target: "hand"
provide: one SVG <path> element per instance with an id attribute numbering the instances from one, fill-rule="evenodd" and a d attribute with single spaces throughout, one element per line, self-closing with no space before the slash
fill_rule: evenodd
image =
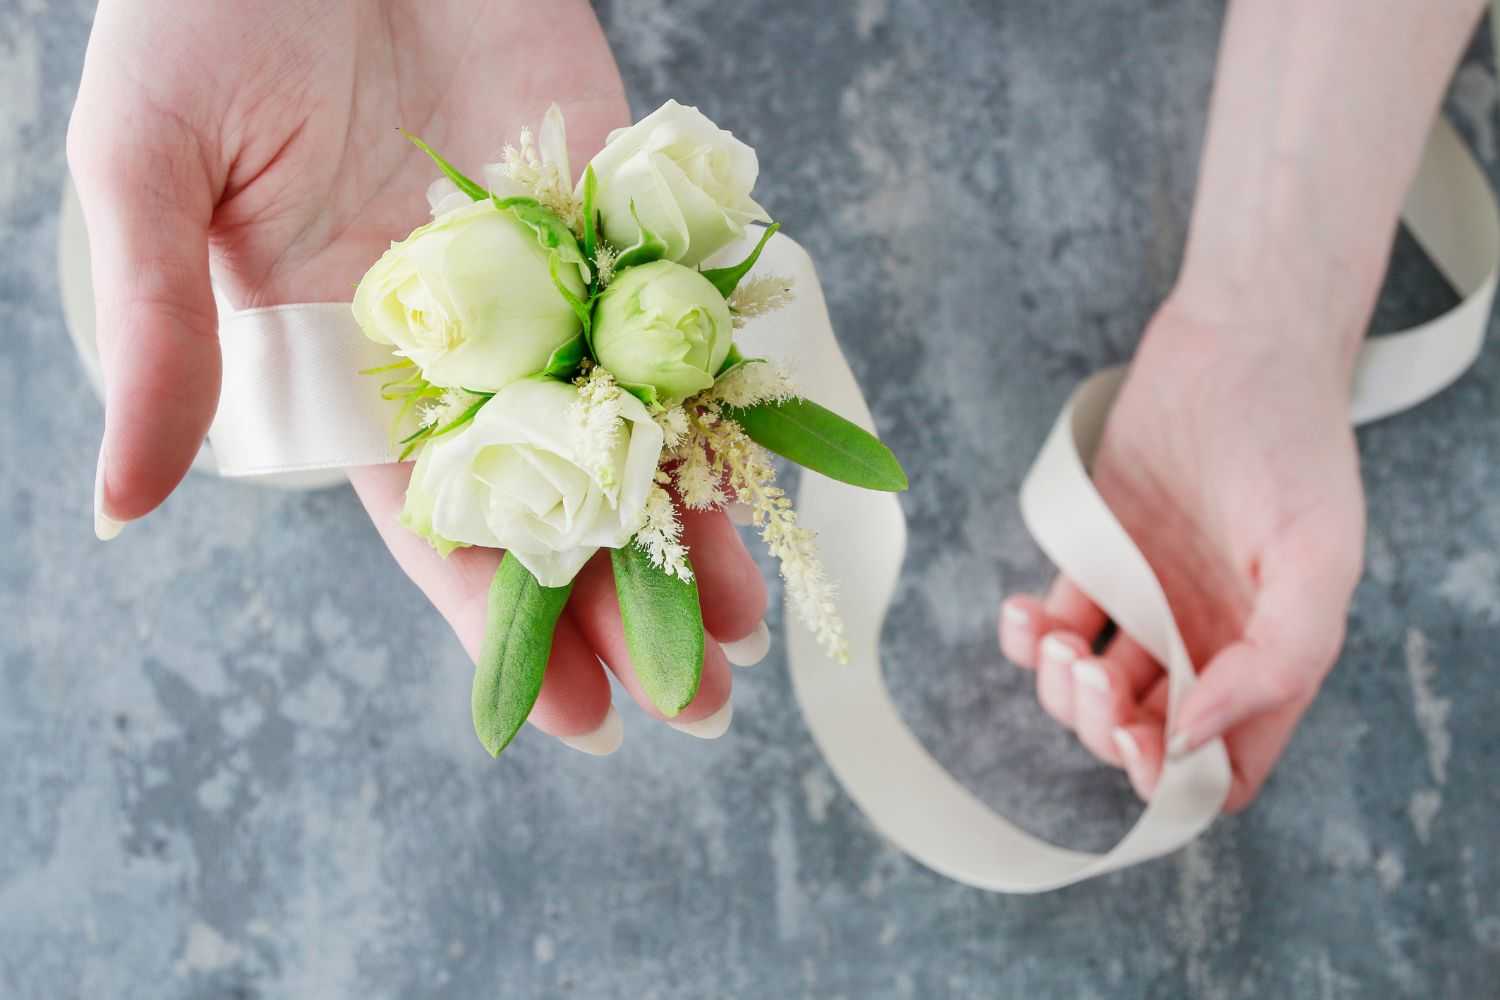
<path id="1" fill-rule="evenodd" d="M 1106 615 L 1068 579 L 1060 577 L 1045 600 L 1013 595 L 1002 608 L 1000 642 L 1008 658 L 1037 673 L 1037 695 L 1044 708 L 1104 761 L 1124 768 L 1139 795 L 1150 799 L 1167 753 L 1194 749 L 1216 736 L 1224 736 L 1234 772 L 1227 808 L 1235 811 L 1253 800 L 1338 654 L 1352 591 L 1361 572 L 1365 512 L 1349 412 L 1349 362 L 1340 352 L 1317 353 L 1318 337 L 1271 339 L 1256 324 L 1210 321 L 1171 304 L 1152 322 L 1108 421 L 1092 475 L 1101 495 L 1156 571 L 1199 675 L 1174 733 L 1164 732 L 1167 687 L 1161 667 L 1129 636 L 1118 632 L 1096 656 L 1092 651 L 1106 622 Z"/>
<path id="2" fill-rule="evenodd" d="M 584 164 L 612 128 L 629 123 L 622 83 L 592 10 L 583 0 L 406 3 L 369 0 L 262 0 L 222 4 L 104 1 L 99 6 L 69 136 L 69 159 L 90 231 L 107 401 L 96 493 L 96 520 L 102 538 L 151 511 L 177 486 L 199 448 L 217 406 L 220 366 L 210 273 L 237 308 L 284 302 L 346 301 L 364 271 L 390 243 L 424 221 L 433 166 L 395 132 L 399 125 L 425 138 L 457 164 L 474 171 L 556 100 L 565 112 L 573 162 Z M 607 558 L 584 569 L 557 633 L 544 685 L 530 720 L 542 730 L 608 752 L 618 731 L 601 658 L 652 715 L 629 666 Z M 357 492 L 398 562 L 451 624 L 472 657 L 482 641 L 487 588 L 499 557 L 494 551 L 462 550 L 445 560 L 396 523 L 410 467 L 385 466 L 349 470 Z M 721 514 L 683 519 L 698 571 L 706 629 L 720 641 L 762 638 L 766 589 L 734 529 Z M 731 677 L 721 644 L 709 639 L 700 694 L 674 721 L 714 736 L 728 723 Z"/>

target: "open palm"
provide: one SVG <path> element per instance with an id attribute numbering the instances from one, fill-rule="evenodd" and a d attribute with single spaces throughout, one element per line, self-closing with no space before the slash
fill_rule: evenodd
<path id="1" fill-rule="evenodd" d="M 180 482 L 204 438 L 217 404 L 220 371 L 213 284 L 238 308 L 280 303 L 347 300 L 364 271 L 388 245 L 425 220 L 425 191 L 435 172 L 395 131 L 398 125 L 423 136 L 455 162 L 475 169 L 555 100 L 565 110 L 573 162 L 585 163 L 611 130 L 628 122 L 621 81 L 591 8 L 580 0 L 448 0 L 419 4 L 365 0 L 262 0 L 231 4 L 129 3 L 104 1 L 98 11 L 69 137 L 69 157 L 90 231 L 107 403 L 96 498 L 102 536 L 154 509 Z M 612 749 L 619 734 L 601 659 L 650 711 L 629 668 L 607 561 L 595 561 L 579 576 L 532 719 L 538 727 L 596 751 Z M 395 523 L 410 468 L 387 466 L 350 470 L 350 479 L 398 561 L 450 622 L 472 656 L 483 635 L 484 597 L 499 554 L 470 549 L 444 560 Z M 765 589 L 737 535 L 721 514 L 684 517 L 699 574 L 707 631 L 723 642 L 764 637 Z M 709 641 L 699 697 L 675 720 L 698 735 L 717 735 L 727 723 L 731 678 L 723 650 Z"/>

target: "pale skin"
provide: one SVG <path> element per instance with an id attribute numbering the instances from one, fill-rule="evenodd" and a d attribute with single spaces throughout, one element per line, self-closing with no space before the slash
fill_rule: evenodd
<path id="1" fill-rule="evenodd" d="M 1043 599 L 1015 594 L 1001 609 L 1000 643 L 1007 657 L 1035 672 L 1041 705 L 1150 798 L 1169 746 L 1188 750 L 1223 734 L 1235 769 L 1229 809 L 1244 807 L 1257 793 L 1336 657 L 1362 559 L 1364 505 L 1347 409 L 1352 358 L 1373 306 L 1400 208 L 1434 110 L 1483 4 L 1408 0 L 1236 0 L 1227 22 L 1185 262 L 1175 290 L 1149 325 L 1106 432 L 1094 473 L 1101 491 L 1161 578 L 1201 676 L 1175 733 L 1164 732 L 1162 670 L 1126 635 L 1090 655 L 1105 615 L 1065 578 Z M 69 139 L 69 158 L 90 227 L 108 403 L 97 501 L 106 526 L 146 516 L 177 486 L 204 436 L 217 400 L 219 363 L 208 262 L 236 305 L 343 300 L 383 248 L 421 222 L 431 166 L 394 137 L 397 124 L 424 136 L 458 164 L 477 166 L 555 99 L 565 109 L 574 164 L 586 162 L 611 128 L 628 123 L 622 84 L 590 6 L 576 0 L 430 3 L 267 1 L 214 5 L 106 0 L 100 4 Z M 554 736 L 594 731 L 610 709 L 604 660 L 647 711 L 629 666 L 605 561 L 585 569 L 561 626 L 533 723 Z M 710 638 L 702 691 L 680 720 L 712 717 L 730 700 L 731 674 L 718 644 L 750 636 L 764 616 L 767 592 L 737 535 L 721 514 L 687 517 Z M 395 522 L 409 468 L 351 469 L 351 480 L 390 550 L 474 655 L 483 633 L 484 595 L 498 556 L 470 550 L 444 560 Z"/>
<path id="2" fill-rule="evenodd" d="M 90 232 L 107 400 L 97 504 L 106 519 L 125 523 L 148 514 L 178 485 L 205 435 L 217 402 L 220 367 L 209 267 L 238 308 L 283 302 L 346 301 L 370 262 L 426 218 L 425 190 L 435 175 L 433 165 L 395 132 L 404 126 L 474 173 L 556 100 L 565 111 L 572 161 L 584 164 L 612 129 L 630 123 L 622 83 L 590 5 L 576 0 L 424 3 L 288 0 L 210 4 L 105 0 L 99 6 L 69 137 L 69 159 Z M 559 629 L 531 724 L 552 735 L 574 737 L 598 731 L 611 708 L 611 690 L 601 659 L 649 714 L 661 717 L 639 689 L 625 649 L 608 559 L 601 555 L 583 571 Z M 685 516 L 686 536 L 697 566 L 707 638 L 700 693 L 673 721 L 723 720 L 733 681 L 721 643 L 744 639 L 759 628 L 767 604 L 766 587 L 735 529 L 721 513 Z M 482 642 L 487 589 L 500 554 L 466 549 L 445 559 L 397 523 L 410 466 L 350 469 L 352 484 L 397 561 L 448 621 L 472 658 Z"/>
<path id="3" fill-rule="evenodd" d="M 1036 672 L 1038 701 L 1102 760 L 1124 768 L 1141 796 L 1151 797 L 1167 753 L 1189 751 L 1223 735 L 1234 771 L 1227 809 L 1240 809 L 1255 797 L 1337 657 L 1364 551 L 1364 502 L 1348 412 L 1353 361 L 1380 286 L 1402 201 L 1444 89 L 1484 5 L 1476 0 L 1436 3 L 1413 0 L 1237 0 L 1226 21 L 1184 264 L 1174 292 L 1149 324 L 1103 437 L 1093 474 L 1098 488 L 1160 578 L 1200 676 L 1172 733 L 1165 732 L 1163 671 L 1129 636 L 1117 636 L 1097 657 L 1090 652 L 1106 621 L 1103 612 L 1065 577 L 1043 599 L 1015 594 L 1002 607 L 999 642 L 1010 660 Z"/>

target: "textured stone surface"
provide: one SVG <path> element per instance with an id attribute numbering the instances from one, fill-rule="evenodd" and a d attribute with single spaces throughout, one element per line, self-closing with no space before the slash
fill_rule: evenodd
<path id="1" fill-rule="evenodd" d="M 0 400 L 0 658 L 0 996 L 21 998 L 342 997 L 1465 996 L 1491 991 L 1500 965 L 1498 646 L 1500 622 L 1500 347 L 1438 401 L 1360 434 L 1370 498 L 1369 573 L 1359 589 L 1346 653 L 1257 807 L 1173 858 L 1039 899 L 988 896 L 940 879 L 888 847 L 837 788 L 798 719 L 779 651 L 737 680 L 735 725 L 726 739 L 706 745 L 652 725 L 627 705 L 624 751 L 598 762 L 531 732 L 496 766 L 477 747 L 467 718 L 469 664 L 436 616 L 397 572 L 348 491 L 292 495 L 192 478 L 162 510 L 105 548 L 90 533 L 90 493 L 101 414 L 72 357 L 57 303 L 53 256 L 64 130 L 91 13 L 83 2 L 0 1 Z M 761 148 L 764 202 L 818 257 L 836 322 L 890 440 L 910 460 L 913 554 L 886 640 L 899 705 L 923 738 L 973 789 L 1035 830 L 1080 846 L 1105 846 L 1136 812 L 1125 785 L 1057 732 L 992 646 L 993 607 L 1005 588 L 1042 585 L 1049 569 L 1022 531 L 1013 494 L 1066 391 L 1088 370 L 1124 359 L 1173 274 L 1185 225 L 1220 13 L 1193 3 L 741 3 L 617 0 L 600 7 L 639 113 L 671 95 L 696 104 Z M 1449 107 L 1496 172 L 1496 81 L 1482 42 L 1462 68 Z M 1436 312 L 1449 295 L 1403 244 L 1377 322 L 1386 328 Z"/>

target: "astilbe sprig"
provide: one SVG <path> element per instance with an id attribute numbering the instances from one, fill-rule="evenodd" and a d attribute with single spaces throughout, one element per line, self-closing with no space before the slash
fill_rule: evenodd
<path id="1" fill-rule="evenodd" d="M 502 153 L 501 167 L 511 180 L 527 192 L 541 204 L 558 215 L 576 235 L 583 235 L 583 216 L 581 200 L 575 197 L 571 180 L 563 175 L 562 165 L 540 157 L 532 131 L 529 127 L 522 127 L 519 137 L 519 147 L 507 143 Z"/>
<path id="2" fill-rule="evenodd" d="M 578 399 L 569 413 L 578 431 L 578 464 L 587 471 L 602 488 L 609 490 L 615 487 L 614 453 L 622 421 L 621 408 L 622 390 L 608 371 L 600 366 L 592 365 L 574 381 L 578 389 Z"/>
<path id="3" fill-rule="evenodd" d="M 685 506 L 693 510 L 723 507 L 731 494 L 751 508 L 753 521 L 772 555 L 778 560 L 787 591 L 800 616 L 832 658 L 845 663 L 848 654 L 844 626 L 836 605 L 836 589 L 826 575 L 816 548 L 815 532 L 800 525 L 791 501 L 776 483 L 776 471 L 766 451 L 748 437 L 739 424 L 723 412 L 725 406 L 740 407 L 791 399 L 796 392 L 786 371 L 773 364 L 750 362 L 723 376 L 712 388 L 657 416 L 658 423 L 670 429 L 662 463 Z"/>
<path id="4" fill-rule="evenodd" d="M 760 275 L 741 282 L 728 299 L 735 329 L 742 328 L 752 319 L 785 307 L 795 297 L 792 279 L 773 275 Z"/>

